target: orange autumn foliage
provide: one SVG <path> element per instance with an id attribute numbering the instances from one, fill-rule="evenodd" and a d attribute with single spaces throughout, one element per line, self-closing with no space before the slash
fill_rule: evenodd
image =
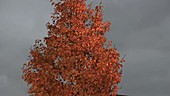
<path id="1" fill-rule="evenodd" d="M 120 59 L 120 55 L 116 48 L 112 48 L 112 42 L 108 42 L 104 36 L 105 33 L 110 30 L 111 21 L 103 22 L 103 14 L 102 10 L 103 6 L 101 4 L 92 9 L 90 3 L 86 9 L 86 0 L 62 0 L 57 3 L 52 0 L 50 1 L 54 7 L 54 12 L 51 17 L 53 22 L 51 23 L 47 23 L 48 35 L 43 41 L 39 40 L 36 40 L 34 45 L 30 52 L 29 61 L 22 67 L 23 74 L 22 78 L 26 81 L 29 87 L 28 92 L 30 96 L 116 96 L 118 89 L 118 85 L 121 80 L 121 72 L 122 64 L 120 64 L 126 60 Z"/>

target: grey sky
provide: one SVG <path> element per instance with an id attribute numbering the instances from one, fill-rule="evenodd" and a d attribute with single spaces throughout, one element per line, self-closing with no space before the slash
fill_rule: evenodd
<path id="1" fill-rule="evenodd" d="M 169 96 L 170 92 L 169 88 L 170 84 L 170 70 L 168 70 L 170 67 L 170 59 L 168 59 L 170 54 L 170 10 L 170 0 L 103 0 L 104 10 L 104 21 L 108 20 L 112 21 L 111 30 L 107 35 L 109 41 L 111 39 L 123 57 L 125 53 L 127 62 L 124 63 L 123 72 L 123 80 L 120 85 L 124 87 L 118 91 L 120 93 L 127 94 L 131 96 Z M 0 96 L 28 96 L 26 92 L 27 88 L 25 82 L 21 78 L 22 73 L 20 69 L 25 62 L 27 57 L 29 53 L 29 47 L 34 44 L 34 40 L 38 38 L 41 39 L 46 35 L 47 31 L 45 25 L 50 19 L 50 13 L 52 13 L 53 7 L 50 5 L 49 0 L 0 0 Z M 95 0 L 93 4 L 98 4 L 99 0 Z"/>

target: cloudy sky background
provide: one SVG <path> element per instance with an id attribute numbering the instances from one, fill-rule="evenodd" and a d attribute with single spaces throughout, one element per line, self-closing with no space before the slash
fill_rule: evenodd
<path id="1" fill-rule="evenodd" d="M 123 80 L 120 85 L 124 88 L 119 90 L 119 93 L 127 94 L 131 96 L 169 96 L 170 92 L 169 88 L 170 84 L 170 58 L 169 60 L 170 52 L 170 0 L 103 0 L 104 10 L 104 21 L 108 20 L 112 21 L 111 31 L 107 35 L 108 40 L 112 40 L 116 47 L 120 51 L 122 58 L 125 53 L 127 62 L 124 63 L 123 72 Z M 28 57 L 29 51 L 30 46 L 34 44 L 34 40 L 38 38 L 41 39 L 46 36 L 47 30 L 45 25 L 50 19 L 50 13 L 52 13 L 53 9 L 48 0 L 0 0 L 0 96 L 27 96 L 27 88 L 25 82 L 21 78 L 22 73 L 21 70 L 22 64 L 27 62 L 26 58 Z M 100 0 L 95 0 L 93 4 L 98 4 Z M 88 3 L 92 0 L 88 0 L 87 4 Z"/>

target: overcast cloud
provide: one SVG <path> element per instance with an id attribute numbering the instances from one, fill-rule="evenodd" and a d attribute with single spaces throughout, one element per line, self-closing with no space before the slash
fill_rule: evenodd
<path id="1" fill-rule="evenodd" d="M 111 29 L 110 32 L 106 34 L 108 40 L 112 40 L 116 47 L 120 51 L 122 58 L 125 53 L 126 55 L 126 63 L 124 63 L 123 72 L 123 79 L 121 84 L 120 84 L 123 88 L 119 90 L 119 93 L 126 94 L 132 96 L 169 96 L 170 92 L 169 88 L 170 84 L 170 58 L 169 60 L 170 52 L 170 0 L 103 0 L 104 10 L 104 21 L 108 20 L 112 21 Z M 0 0 L 0 96 L 27 96 L 27 88 L 25 82 L 21 78 L 22 73 L 21 70 L 22 64 L 27 62 L 26 58 L 28 57 L 30 45 L 34 45 L 34 40 L 38 38 L 41 39 L 46 36 L 47 30 L 45 25 L 50 19 L 50 13 L 52 13 L 53 9 L 48 0 Z M 100 0 L 95 0 L 93 4 L 98 4 Z"/>

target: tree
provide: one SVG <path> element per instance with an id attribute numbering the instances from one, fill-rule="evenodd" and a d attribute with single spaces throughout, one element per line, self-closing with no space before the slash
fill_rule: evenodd
<path id="1" fill-rule="evenodd" d="M 107 41 L 104 34 L 110 30 L 111 21 L 103 22 L 102 2 L 97 6 L 93 10 L 91 7 L 92 3 L 88 5 L 88 8 L 86 8 L 86 0 L 62 0 L 57 3 L 52 0 L 50 1 L 54 7 L 54 12 L 51 17 L 52 19 L 52 23 L 47 22 L 48 36 L 43 39 L 43 41 L 37 39 L 34 44 L 30 51 L 28 62 L 24 64 L 22 69 L 23 73 L 22 77 L 27 83 L 29 87 L 28 92 L 30 96 L 110 96 L 108 95 L 116 96 L 118 89 L 118 85 L 121 80 L 121 71 L 122 65 L 121 63 L 125 61 L 124 58 L 120 59 L 120 55 L 116 48 L 112 48 L 112 42 Z"/>

